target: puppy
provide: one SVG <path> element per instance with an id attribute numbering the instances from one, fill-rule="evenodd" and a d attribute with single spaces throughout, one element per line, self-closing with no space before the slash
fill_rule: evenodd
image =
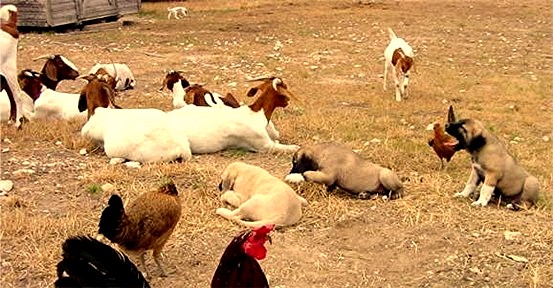
<path id="1" fill-rule="evenodd" d="M 396 89 L 396 101 L 400 101 L 407 96 L 407 90 L 410 74 L 410 70 L 413 64 L 413 59 L 414 55 L 412 47 L 403 39 L 398 37 L 391 28 L 388 28 L 390 40 L 390 42 L 384 52 L 385 59 L 384 80 L 383 89 L 387 90 L 387 78 L 388 68 L 391 67 Z"/>
<path id="2" fill-rule="evenodd" d="M 298 222 L 302 215 L 302 205 L 308 205 L 307 201 L 295 193 L 291 187 L 262 168 L 241 162 L 234 162 L 226 167 L 222 175 L 222 179 L 218 189 L 224 193 L 221 196 L 221 200 L 237 208 L 231 211 L 225 208 L 218 208 L 215 212 L 219 215 L 248 227 L 257 227 L 269 224 L 284 226 L 292 225 Z"/>
<path id="3" fill-rule="evenodd" d="M 454 122 L 446 123 L 446 132 L 455 137 L 458 141 L 451 144 L 456 151 L 464 149 L 471 155 L 472 168 L 471 173 L 463 191 L 455 194 L 456 197 L 469 197 L 476 189 L 479 184 L 483 181 L 478 200 L 472 203 L 472 206 L 486 206 L 494 193 L 497 196 L 501 196 L 501 200 L 508 202 L 507 208 L 516 210 L 522 207 L 527 208 L 532 206 L 537 202 L 539 195 L 539 183 L 537 178 L 531 175 L 520 166 L 502 143 L 484 127 L 484 125 L 479 121 L 471 119 L 464 119 Z"/>
<path id="4" fill-rule="evenodd" d="M 289 182 L 296 183 L 304 180 L 323 184 L 327 186 L 327 191 L 331 191 L 338 187 L 344 190 L 357 195 L 362 199 L 366 199 L 370 198 L 371 194 L 378 194 L 385 195 L 391 199 L 395 199 L 401 197 L 403 193 L 403 185 L 397 175 L 392 171 L 388 169 L 372 163 L 364 159 L 344 145 L 335 143 L 324 143 L 310 146 L 304 147 L 295 152 L 293 159 L 293 166 L 289 174 L 284 179 Z"/>
<path id="5" fill-rule="evenodd" d="M 172 14 L 176 20 L 181 19 L 178 15 L 182 15 L 183 18 L 184 17 L 188 16 L 188 9 L 184 7 L 173 7 L 171 8 L 167 8 L 168 12 L 168 19 L 172 18 L 171 17 Z"/>

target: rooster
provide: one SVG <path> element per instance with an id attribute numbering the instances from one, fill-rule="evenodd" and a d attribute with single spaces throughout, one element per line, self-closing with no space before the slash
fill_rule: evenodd
<path id="1" fill-rule="evenodd" d="M 264 259 L 267 251 L 264 245 L 267 239 L 271 243 L 271 239 L 268 234 L 274 229 L 274 225 L 266 225 L 261 227 L 245 231 L 241 233 L 231 241 L 225 250 L 222 256 L 212 279 L 211 287 L 269 287 L 266 277 L 257 260 Z"/>
<path id="2" fill-rule="evenodd" d="M 455 144 L 457 141 L 455 138 L 447 134 L 442 127 L 439 122 L 435 122 L 427 126 L 427 130 L 433 130 L 434 132 L 433 138 L 429 139 L 428 145 L 431 146 L 440 159 L 441 163 L 440 170 L 445 169 L 443 158 L 449 163 L 456 151 L 454 150 Z M 450 106 L 448 112 L 448 123 L 455 122 L 455 116 L 453 112 L 453 108 L 454 107 Z"/>
<path id="3" fill-rule="evenodd" d="M 140 262 L 142 267 L 145 271 L 148 278 L 151 278 L 144 260 L 144 256 L 147 250 L 153 250 L 153 257 L 163 277 L 167 276 L 162 266 L 160 255 L 163 247 L 169 238 L 176 226 L 181 216 L 181 204 L 176 187 L 171 180 L 162 186 L 156 191 L 147 192 L 141 195 L 137 198 L 124 209 L 122 199 L 117 195 L 112 195 L 108 202 L 108 206 L 103 210 L 99 223 L 99 228 L 98 233 L 103 235 L 111 241 L 117 244 L 126 251 L 138 253 L 140 257 Z"/>
<path id="4" fill-rule="evenodd" d="M 67 239 L 62 246 L 62 255 L 63 259 L 57 264 L 57 274 L 58 278 L 54 284 L 55 287 L 137 287 L 150 288 L 149 284 L 134 264 L 129 259 L 126 255 L 88 236 L 75 236 Z"/>

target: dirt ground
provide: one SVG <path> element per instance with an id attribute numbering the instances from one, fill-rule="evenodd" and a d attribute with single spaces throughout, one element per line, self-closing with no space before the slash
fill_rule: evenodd
<path id="1" fill-rule="evenodd" d="M 296 1 L 209 1 L 192 0 L 184 2 L 144 3 L 141 13 L 122 19 L 125 25 L 111 29 L 23 34 L 19 44 L 18 67 L 40 70 L 42 63 L 31 59 L 44 54 L 60 53 L 75 63 L 83 74 L 97 62 L 127 62 L 137 79 L 137 88 L 120 94 L 115 101 L 124 108 L 149 107 L 172 110 L 169 91 L 158 92 L 165 73 L 172 69 L 185 71 L 188 81 L 205 83 L 208 89 L 222 93 L 232 92 L 245 102 L 250 77 L 277 74 L 302 101 L 275 112 L 273 119 L 284 143 L 305 144 L 329 141 L 344 142 L 369 160 L 395 170 L 405 183 L 406 196 L 395 201 L 357 199 L 343 192 L 327 193 L 323 186 L 306 183 L 292 187 L 310 203 L 298 225 L 274 232 L 267 259 L 260 261 L 272 287 L 553 287 L 552 159 L 553 63 L 551 1 Z M 80 121 L 36 121 L 17 131 L 12 127 L 2 124 L 1 178 L 14 181 L 14 189 L 1 199 L 1 287 L 52 287 L 63 240 L 72 235 L 96 235 L 99 216 L 112 192 L 127 200 L 156 187 L 165 175 L 175 180 L 183 202 L 183 215 L 163 254 L 169 276 L 163 279 L 150 256 L 146 262 L 153 274 L 152 287 L 207 287 L 225 247 L 242 228 L 221 218 L 213 213 L 220 205 L 217 188 L 222 170 L 232 161 L 243 161 L 263 167 L 278 177 L 284 177 L 291 169 L 291 155 L 254 153 L 234 150 L 207 155 L 196 155 L 186 163 L 149 164 L 137 169 L 108 164 L 109 158 L 79 134 Z M 439 170 L 439 160 L 426 142 L 432 133 L 424 129 L 431 121 L 445 121 L 448 105 L 453 104 L 459 116 L 481 119 L 528 171 L 539 178 L 542 194 L 538 207 L 513 213 L 497 202 L 480 209 L 471 207 L 469 199 L 456 199 L 451 196 L 462 189 L 469 174 L 470 158 L 464 151 L 455 155 L 446 170 Z M 416 53 L 409 98 L 398 104 L 394 99 L 391 78 L 386 92 L 382 89 L 383 51 L 388 42 L 388 26 L 412 45 Z M 166 7 L 184 5 L 190 10 L 190 16 L 181 20 L 167 20 Z M 63 81 L 59 90 L 78 93 L 83 81 Z M 98 187 L 107 183 L 114 185 L 114 191 L 103 192 Z M 85 156 L 78 153 L 83 147 L 89 151 Z"/>

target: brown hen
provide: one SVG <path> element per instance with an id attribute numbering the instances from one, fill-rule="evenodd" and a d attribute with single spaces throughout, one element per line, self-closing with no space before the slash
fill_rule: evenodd
<path id="1" fill-rule="evenodd" d="M 181 204 L 176 187 L 173 182 L 169 182 L 160 187 L 157 191 L 146 192 L 137 198 L 124 209 L 122 199 L 117 195 L 112 195 L 100 218 L 98 233 L 103 235 L 111 241 L 117 244 L 126 251 L 139 254 L 141 264 L 148 278 L 150 275 L 144 261 L 144 256 L 147 250 L 153 250 L 153 257 L 163 276 L 167 275 L 162 266 L 160 256 L 163 247 L 175 228 L 181 216 Z"/>

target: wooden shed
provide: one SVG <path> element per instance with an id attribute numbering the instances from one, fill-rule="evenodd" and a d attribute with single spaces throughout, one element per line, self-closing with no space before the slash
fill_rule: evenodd
<path id="1" fill-rule="evenodd" d="M 27 27 L 52 27 L 75 24 L 80 25 L 90 21 L 105 19 L 116 19 L 124 15 L 136 13 L 140 10 L 141 0 L 3 0 L 2 5 L 13 4 L 17 6 L 18 10 L 18 26 Z"/>

